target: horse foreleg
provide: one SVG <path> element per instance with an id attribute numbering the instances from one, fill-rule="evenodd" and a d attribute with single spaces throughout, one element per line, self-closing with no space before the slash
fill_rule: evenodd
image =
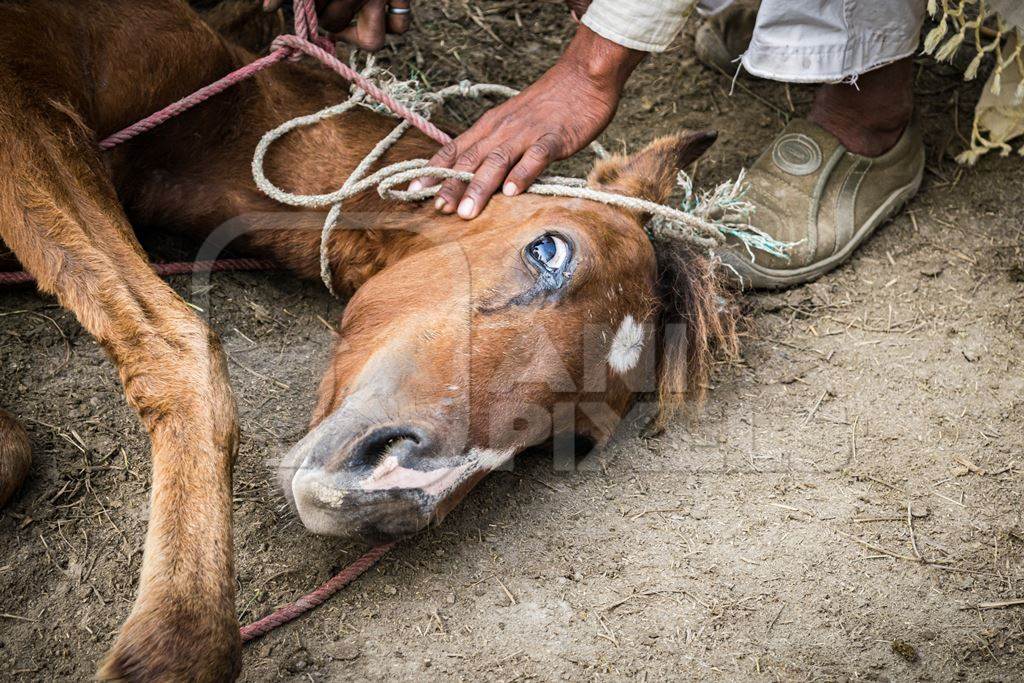
<path id="1" fill-rule="evenodd" d="M 0 508 L 4 507 L 21 485 L 25 479 L 31 463 L 31 450 L 27 434 L 22 426 L 15 418 L 0 408 Z"/>
<path id="2" fill-rule="evenodd" d="M 236 412 L 218 339 L 169 286 L 152 273 L 128 223 L 90 137 L 64 110 L 26 102 L 21 109 L 0 110 L 0 209 L 0 235 L 43 289 L 53 294 L 106 349 L 119 371 L 128 402 L 135 408 L 150 435 L 153 466 L 151 508 L 136 602 L 100 672 L 100 677 L 136 680 L 224 680 L 236 676 L 240 660 L 240 640 L 235 612 L 231 525 L 231 470 L 237 446 Z"/>

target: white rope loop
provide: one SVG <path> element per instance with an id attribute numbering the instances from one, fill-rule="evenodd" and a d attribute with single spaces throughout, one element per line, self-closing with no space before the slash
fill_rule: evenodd
<path id="1" fill-rule="evenodd" d="M 368 153 L 337 191 L 324 194 L 305 195 L 285 191 L 268 179 L 264 170 L 265 158 L 272 144 L 291 131 L 316 124 L 349 111 L 359 105 L 381 111 L 380 107 L 368 101 L 363 91 L 354 88 L 350 100 L 289 120 L 264 134 L 256 147 L 252 162 L 253 177 L 259 189 L 272 199 L 290 206 L 313 209 L 330 207 L 321 235 L 320 248 L 321 278 L 330 292 L 335 295 L 329 255 L 330 239 L 342 211 L 342 202 L 375 187 L 382 198 L 414 203 L 433 197 L 441 187 L 437 185 L 414 192 L 398 188 L 416 179 L 427 177 L 442 179 L 456 178 L 465 182 L 472 180 L 474 174 L 441 167 L 427 167 L 427 159 L 415 159 L 394 163 L 367 175 L 369 171 L 404 134 L 411 126 L 404 119 Z M 675 237 L 707 249 L 723 244 L 727 234 L 737 237 L 747 245 L 773 253 L 783 252 L 789 245 L 778 243 L 755 230 L 748 241 L 744 234 L 751 226 L 719 220 L 710 220 L 689 212 L 639 198 L 587 187 L 584 179 L 545 175 L 539 179 L 525 191 L 532 194 L 590 200 L 658 218 L 657 228 L 650 224 L 648 230 L 671 230 Z M 396 81 L 383 87 L 393 96 L 400 91 L 407 106 L 428 118 L 433 109 L 454 97 L 479 98 L 488 96 L 510 98 L 518 94 L 518 90 L 499 84 L 474 84 L 466 80 L 430 94 L 414 90 L 408 82 Z M 377 75 L 382 71 L 370 62 L 361 74 L 368 77 Z M 596 141 L 590 147 L 602 159 L 609 155 Z M 734 194 L 741 191 L 737 182 Z"/>
<path id="2" fill-rule="evenodd" d="M 338 202 L 346 197 L 344 187 L 332 193 L 316 195 L 306 195 L 289 193 L 273 184 L 266 176 L 264 169 L 265 157 L 271 145 L 286 134 L 298 128 L 313 125 L 333 116 L 339 115 L 352 109 L 358 102 L 351 98 L 343 103 L 326 108 L 316 113 L 294 118 L 265 133 L 256 146 L 251 166 L 254 180 L 260 190 L 276 201 L 291 206 L 310 208 L 321 208 Z"/>

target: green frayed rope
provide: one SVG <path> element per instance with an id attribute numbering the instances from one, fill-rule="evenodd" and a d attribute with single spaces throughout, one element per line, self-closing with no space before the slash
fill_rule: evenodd
<path id="1" fill-rule="evenodd" d="M 754 249 L 789 261 L 789 250 L 800 243 L 779 241 L 750 224 L 750 218 L 756 210 L 755 206 L 745 198 L 749 187 L 746 178 L 746 169 L 742 169 L 735 180 L 722 182 L 711 190 L 700 193 L 695 192 L 692 178 L 684 171 L 680 171 L 676 179 L 683 195 L 680 205 L 680 211 L 696 216 L 713 225 L 724 235 L 733 237 L 742 243 L 753 260 Z"/>

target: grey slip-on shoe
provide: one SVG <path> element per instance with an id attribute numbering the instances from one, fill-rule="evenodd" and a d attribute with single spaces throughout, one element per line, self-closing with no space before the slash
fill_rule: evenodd
<path id="1" fill-rule="evenodd" d="M 737 240 L 730 238 L 725 248 L 716 251 L 724 263 L 739 277 L 744 288 L 765 289 L 782 288 L 812 281 L 841 264 L 882 224 L 897 212 L 919 189 L 924 173 L 925 153 L 917 121 L 910 123 L 894 147 L 879 157 L 865 157 L 848 151 L 834 135 L 808 120 L 796 119 L 791 122 L 754 163 L 748 175 L 749 187 L 746 199 L 755 207 L 749 222 L 777 241 L 791 243 L 787 259 L 756 251 L 751 253 Z"/>

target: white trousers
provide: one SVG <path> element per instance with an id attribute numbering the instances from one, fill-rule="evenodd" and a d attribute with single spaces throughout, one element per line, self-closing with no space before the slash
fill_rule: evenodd
<path id="1" fill-rule="evenodd" d="M 859 75 L 913 54 L 917 50 L 920 32 L 925 13 L 925 0 L 762 0 L 750 46 L 741 59 L 742 68 L 758 77 L 795 83 L 855 81 Z M 713 15 L 727 8 L 734 0 L 701 0 L 698 7 L 702 14 Z"/>

